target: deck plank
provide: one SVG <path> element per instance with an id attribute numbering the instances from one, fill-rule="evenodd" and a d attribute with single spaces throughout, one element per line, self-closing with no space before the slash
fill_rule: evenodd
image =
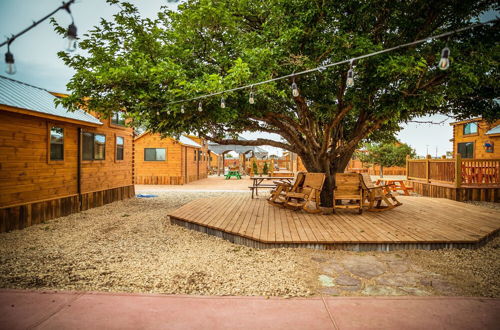
<path id="1" fill-rule="evenodd" d="M 474 244 L 500 230 L 500 211 L 443 199 L 437 199 L 422 197 L 401 197 L 403 205 L 384 212 L 365 212 L 361 215 L 351 210 L 337 210 L 336 214 L 328 215 L 309 214 L 302 211 L 295 211 L 270 205 L 262 198 L 251 199 L 247 196 L 237 195 L 199 199 L 188 203 L 173 211 L 168 215 L 172 218 L 231 234 L 265 244 L 325 244 L 333 245 L 338 244 L 355 245 L 361 243 L 368 244 Z"/>

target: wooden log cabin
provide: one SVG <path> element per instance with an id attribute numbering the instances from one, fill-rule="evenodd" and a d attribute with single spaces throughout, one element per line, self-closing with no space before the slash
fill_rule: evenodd
<path id="1" fill-rule="evenodd" d="M 460 154 L 462 159 L 500 159 L 500 119 L 493 122 L 489 123 L 479 118 L 473 118 L 473 119 L 455 122 L 450 124 L 453 128 L 453 139 L 451 140 L 453 143 L 453 157 L 455 158 L 457 154 Z"/>
<path id="2" fill-rule="evenodd" d="M 210 150 L 208 150 L 209 158 L 209 173 L 212 174 L 220 174 L 220 168 L 222 167 L 221 162 L 221 156 L 215 152 Z"/>
<path id="3" fill-rule="evenodd" d="M 135 156 L 134 160 L 135 178 L 136 184 L 180 185 L 195 181 L 200 179 L 207 178 L 208 174 L 209 159 L 208 152 L 208 146 L 204 140 L 191 136 L 181 136 L 178 140 L 171 137 L 162 138 L 159 134 L 154 134 L 147 132 L 138 136 L 135 140 Z"/>
<path id="4" fill-rule="evenodd" d="M 68 112 L 60 106 L 55 108 L 54 102 L 55 96 L 43 89 L 0 76 L 0 232 L 23 228 L 49 219 L 67 215 L 115 201 L 134 196 L 133 173 L 133 142 L 132 129 L 124 126 L 124 119 L 118 114 L 111 119 L 100 119 L 94 114 L 81 110 L 73 112 Z"/>

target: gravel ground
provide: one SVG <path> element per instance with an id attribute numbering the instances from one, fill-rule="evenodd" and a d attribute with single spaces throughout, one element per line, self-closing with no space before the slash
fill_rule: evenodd
<path id="1" fill-rule="evenodd" d="M 473 205 L 480 206 L 497 210 L 500 210 L 500 203 L 491 202 L 481 201 L 465 201 L 464 203 L 472 204 Z"/>
<path id="2" fill-rule="evenodd" d="M 210 295 L 256 295 L 305 296 L 310 294 L 303 265 L 305 259 L 296 255 L 293 250 L 283 249 L 264 251 L 231 244 L 217 238 L 169 224 L 166 213 L 193 199 L 221 195 L 217 193 L 166 193 L 157 198 L 122 201 L 50 221 L 44 224 L 0 235 L 0 287 L 75 290 L 170 293 Z"/>
<path id="3" fill-rule="evenodd" d="M 413 251 L 409 256 L 410 260 L 431 272 L 442 275 L 455 289 L 455 294 L 470 296 L 481 296 L 500 297 L 500 237 L 496 237 L 481 248 L 473 250 L 469 249 L 462 249 L 426 251 Z"/>
<path id="4" fill-rule="evenodd" d="M 226 193 L 166 192 L 155 198 L 133 199 L 114 203 L 17 231 L 0 234 L 0 288 L 58 289 L 65 290 L 217 295 L 307 296 L 321 293 L 335 295 L 457 295 L 500 296 L 500 238 L 496 238 L 480 249 L 470 250 L 408 251 L 359 253 L 344 251 L 319 251 L 304 249 L 282 249 L 260 250 L 238 245 L 201 233 L 170 224 L 165 214 L 194 199 L 219 196 Z"/>

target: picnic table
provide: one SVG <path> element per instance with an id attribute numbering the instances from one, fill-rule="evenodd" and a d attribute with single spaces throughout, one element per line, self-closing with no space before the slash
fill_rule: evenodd
<path id="1" fill-rule="evenodd" d="M 239 171 L 234 170 L 230 170 L 225 176 L 226 181 L 227 180 L 231 178 L 232 177 L 236 177 L 237 179 L 241 179 L 241 173 L 240 175 Z"/>
<path id="2" fill-rule="evenodd" d="M 392 179 L 386 180 L 382 179 L 378 179 L 376 182 L 376 186 L 377 185 L 385 184 L 390 186 L 389 189 L 393 191 L 403 190 L 404 195 L 409 196 L 409 191 L 413 191 L 413 187 L 407 187 L 404 182 L 404 180 L 396 180 Z"/>
<path id="3" fill-rule="evenodd" d="M 258 189 L 261 188 L 261 189 L 265 188 L 270 189 L 275 188 L 277 184 L 273 182 L 274 183 L 264 183 L 262 182 L 271 180 L 276 181 L 285 181 L 289 183 L 293 181 L 294 177 L 279 177 L 261 176 L 263 177 L 258 176 L 254 176 L 249 178 L 252 180 L 252 186 L 249 187 L 252 192 L 252 200 L 254 197 L 254 191 L 256 196 L 258 196 Z"/>

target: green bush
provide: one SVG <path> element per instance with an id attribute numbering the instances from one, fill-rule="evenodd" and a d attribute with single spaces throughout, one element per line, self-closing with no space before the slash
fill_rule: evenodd
<path id="1" fill-rule="evenodd" d="M 262 172 L 264 175 L 268 175 L 269 169 L 268 164 L 266 161 L 263 166 Z"/>

